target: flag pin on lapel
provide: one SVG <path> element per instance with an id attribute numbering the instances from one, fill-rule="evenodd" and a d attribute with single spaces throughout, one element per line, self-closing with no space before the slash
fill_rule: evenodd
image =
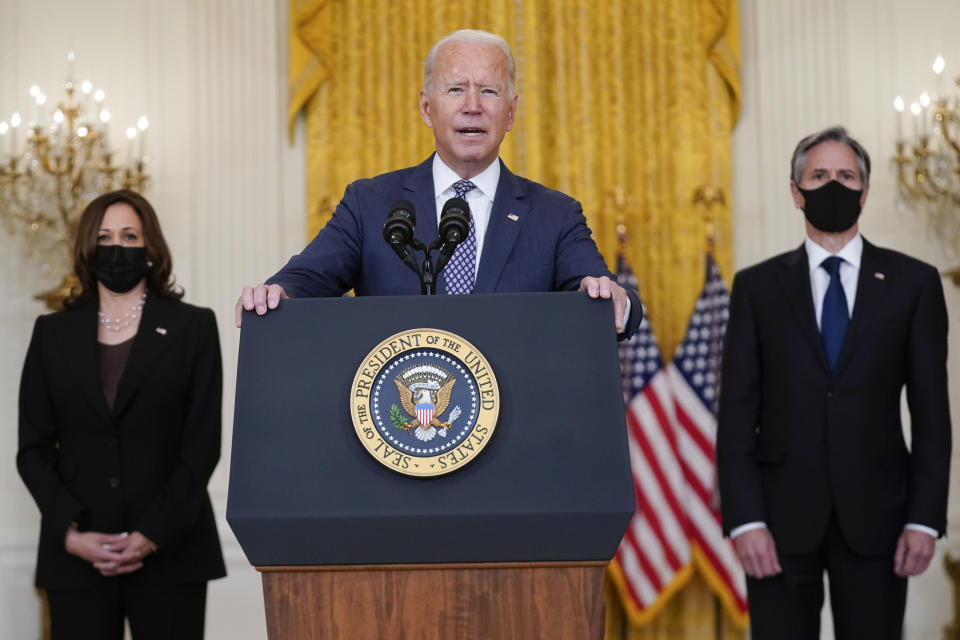
<path id="1" fill-rule="evenodd" d="M 511 220 L 515 222 L 519 221 L 519 216 L 513 213 L 509 213 L 507 217 Z"/>
<path id="2" fill-rule="evenodd" d="M 162 335 L 166 335 L 167 333 L 167 328 L 157 326 L 155 330 L 158 334 Z"/>
<path id="3" fill-rule="evenodd" d="M 885 274 L 881 272 L 874 272 L 874 277 L 879 280 L 884 280 L 885 278 Z"/>

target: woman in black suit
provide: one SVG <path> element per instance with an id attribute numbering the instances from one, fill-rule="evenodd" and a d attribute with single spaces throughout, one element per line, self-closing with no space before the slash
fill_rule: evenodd
<path id="1" fill-rule="evenodd" d="M 213 312 L 181 302 L 182 290 L 175 290 L 170 255 L 153 208 L 141 195 L 125 190 L 103 195 L 92 201 L 81 216 L 74 253 L 75 271 L 81 285 L 66 302 L 66 311 L 38 317 L 24 366 L 20 394 L 18 468 L 42 515 L 36 578 L 37 586 L 47 591 L 53 639 L 121 639 L 126 617 L 134 638 L 203 638 L 206 581 L 226 575 L 215 522 L 206 486 L 220 455 L 222 375 L 218 335 Z"/>

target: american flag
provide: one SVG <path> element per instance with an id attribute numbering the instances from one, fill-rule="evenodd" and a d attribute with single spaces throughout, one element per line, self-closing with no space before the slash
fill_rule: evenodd
<path id="1" fill-rule="evenodd" d="M 688 526 L 685 511 L 686 494 L 684 472 L 681 466 L 675 429 L 675 404 L 659 347 L 644 312 L 644 319 L 638 331 L 631 339 L 620 344 L 620 359 L 628 432 L 628 441 L 636 503 L 636 511 L 610 565 L 610 574 L 618 588 L 627 613 L 634 624 L 642 624 L 657 614 L 668 599 L 688 580 L 692 570 Z M 636 288 L 636 280 L 622 255 L 618 259 L 618 283 Z"/>
<path id="2" fill-rule="evenodd" d="M 704 286 L 698 298 L 683 341 L 677 348 L 673 361 L 667 369 L 675 403 L 676 435 L 680 462 L 687 488 L 685 507 L 694 559 L 697 565 L 735 622 L 746 627 L 747 613 L 745 578 L 731 542 L 723 538 L 716 489 L 717 484 L 715 446 L 717 427 L 716 415 L 719 391 L 722 346 L 729 313 L 729 295 L 713 257 L 707 253 Z"/>

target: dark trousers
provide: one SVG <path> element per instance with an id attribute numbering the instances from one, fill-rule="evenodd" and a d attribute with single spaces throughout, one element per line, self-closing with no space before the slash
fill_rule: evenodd
<path id="1" fill-rule="evenodd" d="M 827 571 L 836 640 L 869 638 L 873 640 L 901 640 L 908 581 L 896 576 L 893 571 L 893 557 L 876 557 L 857 555 L 847 544 L 834 516 L 818 549 L 809 553 L 794 555 L 778 554 L 783 573 L 773 577 L 762 579 L 747 578 L 747 585 L 752 638 L 756 640 L 819 640 L 821 610 L 824 601 L 823 572 Z"/>
<path id="2" fill-rule="evenodd" d="M 121 579 L 116 579 L 115 584 L 102 588 L 47 590 L 50 611 L 52 640 L 122 640 L 124 631 L 124 617 L 129 621 L 133 640 L 202 640 L 204 633 L 204 620 L 207 582 L 174 585 L 130 586 Z"/>

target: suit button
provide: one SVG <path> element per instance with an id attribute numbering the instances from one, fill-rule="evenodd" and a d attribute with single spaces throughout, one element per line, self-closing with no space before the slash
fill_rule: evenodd
<path id="1" fill-rule="evenodd" d="M 826 396 L 828 399 L 832 399 L 833 397 L 833 393 L 832 391 L 828 391 L 826 395 Z"/>
<path id="2" fill-rule="evenodd" d="M 113 489 L 114 489 L 118 488 L 120 484 L 120 480 L 119 478 L 115 476 L 111 476 L 108 481 L 109 487 Z"/>

